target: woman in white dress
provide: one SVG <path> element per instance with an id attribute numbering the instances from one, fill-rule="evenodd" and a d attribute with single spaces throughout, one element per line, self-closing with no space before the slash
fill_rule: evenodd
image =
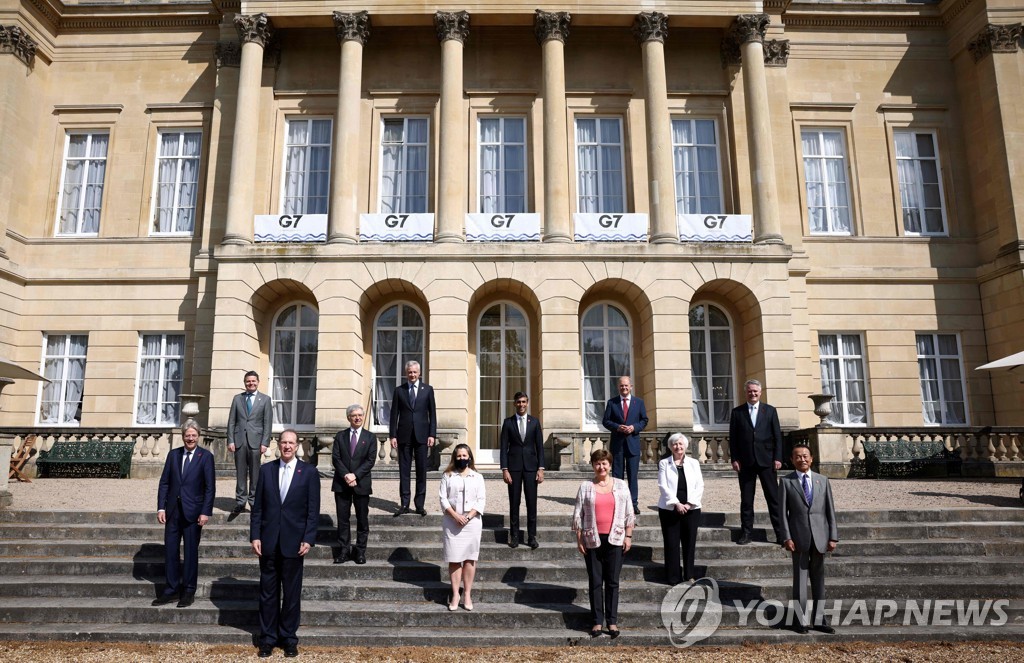
<path id="1" fill-rule="evenodd" d="M 448 563 L 452 592 L 448 609 L 453 612 L 459 608 L 459 587 L 463 586 L 462 603 L 467 612 L 473 610 L 471 591 L 475 573 L 476 562 L 479 556 L 482 528 L 482 515 L 485 504 L 485 486 L 483 477 L 475 469 L 472 453 L 467 444 L 458 444 L 453 451 L 451 460 L 442 476 L 439 492 L 440 504 L 443 513 L 442 526 L 443 556 Z"/>

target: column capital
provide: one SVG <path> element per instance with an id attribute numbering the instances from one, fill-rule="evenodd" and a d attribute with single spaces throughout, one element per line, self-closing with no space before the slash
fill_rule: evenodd
<path id="1" fill-rule="evenodd" d="M 986 56 L 995 53 L 1017 53 L 1022 37 L 1022 25 L 1018 23 L 1010 25 L 1002 25 L 988 24 L 969 42 L 967 46 L 975 62 L 978 62 Z"/>
<path id="2" fill-rule="evenodd" d="M 469 25 L 470 17 L 467 11 L 463 10 L 456 12 L 449 12 L 437 11 L 434 16 L 434 24 L 436 31 L 438 40 L 442 43 L 449 40 L 455 40 L 464 44 L 469 35 Z"/>
<path id="3" fill-rule="evenodd" d="M 246 15 L 242 14 L 234 16 L 234 23 L 242 44 L 250 42 L 255 42 L 264 47 L 268 45 L 273 36 L 274 31 L 270 19 L 266 13 L 257 13 L 259 14 Z"/>
<path id="4" fill-rule="evenodd" d="M 540 45 L 549 40 L 556 40 L 564 43 L 569 36 L 571 20 L 571 14 L 567 12 L 549 12 L 537 9 L 534 18 L 534 28 L 536 39 Z"/>
<path id="5" fill-rule="evenodd" d="M 788 59 L 790 52 L 790 40 L 766 40 L 764 43 L 764 62 L 766 66 L 775 67 L 786 67 L 788 64 Z"/>
<path id="6" fill-rule="evenodd" d="M 37 48 L 37 44 L 24 29 L 18 26 L 10 26 L 0 25 L 0 53 L 13 55 L 23 62 L 27 67 L 32 68 Z"/>
<path id="7" fill-rule="evenodd" d="M 729 31 L 729 35 L 736 41 L 739 46 L 754 41 L 763 43 L 767 28 L 770 22 L 770 18 L 768 14 L 748 14 L 738 15 L 735 19 Z"/>
<path id="8" fill-rule="evenodd" d="M 649 41 L 655 41 L 664 43 L 668 35 L 668 18 L 665 14 L 658 12 L 640 12 L 635 17 L 632 29 L 633 34 L 637 41 L 642 44 Z"/>
<path id="9" fill-rule="evenodd" d="M 371 21 L 368 11 L 363 11 L 352 13 L 346 13 L 334 11 L 332 15 L 339 43 L 347 41 L 357 41 L 364 46 L 371 35 Z"/>

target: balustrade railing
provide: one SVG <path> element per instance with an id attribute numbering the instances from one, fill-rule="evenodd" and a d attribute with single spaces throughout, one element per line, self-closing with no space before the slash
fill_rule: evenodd
<path id="1" fill-rule="evenodd" d="M 961 460 L 966 464 L 977 463 L 1001 463 L 1024 462 L 1024 449 L 1022 443 L 1024 428 L 1006 427 L 890 427 L 886 428 L 867 428 L 843 429 L 848 441 L 849 460 L 856 462 L 865 460 L 864 443 L 905 440 L 911 444 L 942 442 L 947 451 L 959 452 Z"/>
<path id="2" fill-rule="evenodd" d="M 670 433 L 681 432 L 689 439 L 688 453 L 710 469 L 727 469 L 731 467 L 731 460 L 727 431 L 695 431 L 689 430 L 658 431 L 644 431 L 640 434 L 641 450 L 641 465 L 655 466 L 668 452 L 665 441 Z M 607 432 L 578 432 L 570 431 L 553 435 L 566 449 L 563 455 L 569 456 L 568 460 L 574 469 L 589 467 L 590 457 L 594 450 L 608 447 L 610 437 Z"/>

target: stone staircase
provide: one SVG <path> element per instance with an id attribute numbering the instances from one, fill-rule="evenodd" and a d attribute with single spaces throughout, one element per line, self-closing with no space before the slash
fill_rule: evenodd
<path id="1" fill-rule="evenodd" d="M 787 629 L 766 625 L 791 592 L 791 559 L 760 530 L 762 542 L 735 546 L 737 514 L 705 513 L 697 554 L 698 572 L 717 580 L 722 609 L 720 626 L 703 644 L 841 640 L 1024 639 L 1024 510 L 987 508 L 925 511 L 841 512 L 841 544 L 826 566 L 828 601 L 843 600 L 835 635 L 798 635 Z M 425 645 L 454 646 L 610 644 L 608 637 L 591 642 L 585 567 L 574 546 L 566 516 L 540 515 L 539 550 L 507 548 L 503 516 L 486 515 L 482 552 L 474 594 L 476 611 L 449 613 L 444 605 L 448 592 L 446 565 L 440 561 L 440 516 L 372 516 L 367 565 L 331 565 L 332 521 L 325 513 L 321 521 L 320 543 L 306 560 L 301 643 L 305 645 Z M 230 524 L 218 513 L 205 531 L 201 549 L 200 586 L 194 607 L 149 606 L 163 586 L 162 528 L 151 513 L 0 511 L 0 640 L 57 639 L 61 640 L 186 641 L 249 644 L 257 628 L 258 565 L 249 551 L 247 514 Z M 619 622 L 624 634 L 615 643 L 645 646 L 670 646 L 660 609 L 668 588 L 663 582 L 661 536 L 655 511 L 644 513 L 622 571 Z M 924 601 L 1003 600 L 1004 625 L 958 626 L 954 603 L 936 620 L 917 616 Z M 861 598 L 860 613 L 847 608 Z"/>

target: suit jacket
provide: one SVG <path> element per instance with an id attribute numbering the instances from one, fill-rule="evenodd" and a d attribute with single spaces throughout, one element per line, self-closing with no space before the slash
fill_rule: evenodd
<path id="1" fill-rule="evenodd" d="M 679 470 L 675 464 L 674 458 L 670 455 L 659 462 L 658 482 L 659 492 L 658 509 L 674 510 L 679 501 L 677 497 L 678 492 Z M 699 460 L 685 455 L 683 471 L 687 489 L 687 503 L 691 504 L 693 509 L 701 509 L 704 484 Z"/>
<path id="2" fill-rule="evenodd" d="M 315 544 L 320 507 L 320 480 L 316 467 L 298 459 L 288 491 L 283 504 L 279 493 L 279 472 L 281 463 L 279 459 L 262 465 L 250 520 L 250 540 L 261 540 L 263 555 L 272 555 L 278 548 L 282 556 L 288 558 L 298 558 L 299 546 L 304 542 L 311 546 Z"/>
<path id="3" fill-rule="evenodd" d="M 809 551 L 812 546 L 820 553 L 825 553 L 828 541 L 839 541 L 839 539 L 831 487 L 827 477 L 811 471 L 812 504 L 808 506 L 803 490 L 800 473 L 795 471 L 783 477 L 779 484 L 779 501 L 782 511 L 779 541 L 793 540 L 798 552 Z"/>
<path id="4" fill-rule="evenodd" d="M 545 467 L 545 458 L 543 438 L 540 421 L 533 416 L 527 415 L 526 434 L 525 441 L 520 435 L 517 418 L 514 414 L 503 421 L 500 436 L 500 468 L 515 471 L 534 472 Z"/>
<path id="5" fill-rule="evenodd" d="M 194 452 L 187 474 L 182 477 L 182 466 L 186 447 L 175 448 L 167 456 L 158 487 L 158 510 L 165 511 L 168 523 L 181 507 L 181 512 L 187 522 L 196 522 L 200 515 L 211 516 L 215 497 L 215 473 L 213 456 L 210 451 L 197 446 Z"/>
<path id="6" fill-rule="evenodd" d="M 273 409 L 272 402 L 269 396 L 257 390 L 251 411 L 247 411 L 246 402 L 247 391 L 236 395 L 233 399 L 230 409 L 227 427 L 227 440 L 239 447 L 247 446 L 251 449 L 257 449 L 262 446 L 269 446 L 273 422 Z"/>
<path id="7" fill-rule="evenodd" d="M 628 448 L 629 454 L 635 456 L 640 455 L 640 443 L 639 434 L 648 424 L 648 417 L 643 400 L 634 395 L 630 397 L 629 416 L 623 417 L 622 400 L 618 395 L 608 401 L 603 418 L 603 426 L 611 432 L 609 450 L 614 456 L 623 453 L 624 448 Z M 634 425 L 634 431 L 630 436 L 617 432 L 618 425 Z"/>
<path id="8" fill-rule="evenodd" d="M 372 483 L 371 472 L 376 460 L 378 444 L 375 436 L 364 428 L 360 431 L 354 455 L 350 451 L 350 427 L 341 431 L 335 436 L 332 451 L 332 462 L 334 469 L 334 477 L 332 485 L 332 492 L 343 492 L 350 491 L 357 495 L 372 495 Z M 344 476 L 350 473 L 355 474 L 357 485 L 351 489 L 344 480 Z"/>
<path id="9" fill-rule="evenodd" d="M 426 444 L 428 437 L 437 437 L 436 407 L 433 388 L 420 380 L 416 403 L 411 403 L 410 383 L 405 383 L 394 390 L 390 414 L 389 429 L 389 437 L 397 439 L 399 444 Z"/>
<path id="10" fill-rule="evenodd" d="M 746 402 L 732 410 L 730 418 L 729 443 L 731 459 L 739 462 L 741 467 L 774 467 L 773 463 L 777 461 L 781 462 L 783 453 L 783 437 L 776 409 L 765 402 L 759 402 L 756 426 L 752 425 L 747 402 Z"/>

